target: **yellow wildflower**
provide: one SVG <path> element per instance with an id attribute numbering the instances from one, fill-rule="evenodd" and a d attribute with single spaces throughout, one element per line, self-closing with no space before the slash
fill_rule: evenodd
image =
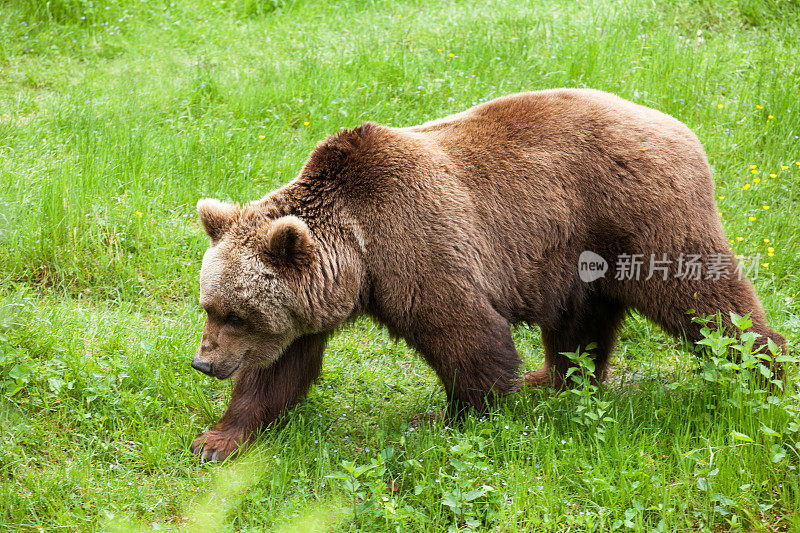
<path id="1" fill-rule="evenodd" d="M 765 238 L 764 240 L 763 238 L 763 242 L 766 244 L 770 243 L 770 239 Z"/>
<path id="2" fill-rule="evenodd" d="M 259 135 L 258 138 L 262 140 L 266 138 L 265 137 L 264 135 Z"/>
<path id="3" fill-rule="evenodd" d="M 774 247 L 768 247 L 768 253 L 772 254 L 773 252 L 774 254 Z"/>
<path id="4" fill-rule="evenodd" d="M 763 263 L 760 265 L 764 268 L 768 268 L 770 263 L 766 262 L 764 263 Z"/>
<path id="5" fill-rule="evenodd" d="M 753 164 L 749 165 L 749 168 L 752 169 L 756 169 L 757 167 L 757 165 Z"/>
<path id="6" fill-rule="evenodd" d="M 753 169 L 752 171 L 751 169 L 751 174 L 755 174 L 754 175 L 758 173 L 759 171 L 755 169 Z"/>
<path id="7" fill-rule="evenodd" d="M 744 240 L 744 238 L 740 236 L 735 239 L 740 242 Z"/>
<path id="8" fill-rule="evenodd" d="M 768 119 L 772 119 L 775 117 L 772 115 L 768 115 L 767 119 L 768 117 Z"/>
<path id="9" fill-rule="evenodd" d="M 723 104 L 717 104 L 717 108 L 722 109 L 724 107 Z"/>
<path id="10" fill-rule="evenodd" d="M 754 178 L 753 181 L 755 183 L 760 183 L 761 181 L 761 179 L 759 178 Z"/>
<path id="11" fill-rule="evenodd" d="M 763 109 L 763 106 L 761 105 L 756 105 L 755 107 L 758 109 Z"/>
<path id="12" fill-rule="evenodd" d="M 781 170 L 785 170 L 789 167 L 786 165 L 781 165 Z"/>
<path id="13" fill-rule="evenodd" d="M 455 57 L 455 54 L 451 53 L 448 53 L 448 57 L 452 58 Z"/>
<path id="14" fill-rule="evenodd" d="M 756 219 L 756 217 L 754 216 L 750 216 L 749 219 L 751 221 L 755 221 Z"/>
<path id="15" fill-rule="evenodd" d="M 440 53 L 442 53 L 443 52 L 442 48 L 437 48 L 437 52 Z"/>
<path id="16" fill-rule="evenodd" d="M 304 124 L 306 126 L 310 125 L 309 124 L 309 123 L 308 121 L 304 121 L 303 125 Z"/>
<path id="17" fill-rule="evenodd" d="M 143 213 L 137 210 L 135 213 L 137 217 L 141 219 L 143 217 Z"/>
<path id="18" fill-rule="evenodd" d="M 777 175 L 773 173 L 769 175 L 771 179 L 772 178 L 776 178 L 777 176 Z"/>
<path id="19" fill-rule="evenodd" d="M 762 206 L 764 210 L 766 210 L 770 209 L 770 206 L 768 205 L 764 205 Z"/>
<path id="20" fill-rule="evenodd" d="M 747 190 L 751 188 L 751 186 L 748 182 L 748 184 L 745 184 L 742 188 L 742 190 L 746 191 Z"/>

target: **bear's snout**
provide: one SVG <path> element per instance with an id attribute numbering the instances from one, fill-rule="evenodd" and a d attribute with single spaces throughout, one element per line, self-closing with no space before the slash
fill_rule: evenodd
<path id="1" fill-rule="evenodd" d="M 194 357 L 191 363 L 192 368 L 212 377 L 213 375 L 213 364 L 207 362 L 201 361 Z"/>
<path id="2" fill-rule="evenodd" d="M 197 350 L 194 355 L 191 362 L 191 367 L 209 376 L 222 380 L 228 379 L 241 365 L 244 358 L 251 350 L 245 349 L 241 356 L 235 359 L 230 355 L 220 350 L 208 350 L 202 345 Z"/>

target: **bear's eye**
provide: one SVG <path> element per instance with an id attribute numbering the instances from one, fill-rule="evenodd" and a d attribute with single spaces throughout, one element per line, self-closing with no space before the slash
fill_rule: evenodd
<path id="1" fill-rule="evenodd" d="M 226 317 L 225 322 L 227 324 L 236 327 L 242 326 L 244 322 L 243 319 L 238 316 L 234 314 L 231 314 Z"/>

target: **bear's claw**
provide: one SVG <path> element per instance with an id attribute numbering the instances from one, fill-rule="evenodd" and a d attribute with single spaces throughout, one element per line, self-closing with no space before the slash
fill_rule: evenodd
<path id="1" fill-rule="evenodd" d="M 239 449 L 243 442 L 243 433 L 238 431 L 231 432 L 211 429 L 198 436 L 193 442 L 191 446 L 192 453 L 199 455 L 202 461 L 213 462 L 221 461 L 230 456 L 235 454 Z"/>

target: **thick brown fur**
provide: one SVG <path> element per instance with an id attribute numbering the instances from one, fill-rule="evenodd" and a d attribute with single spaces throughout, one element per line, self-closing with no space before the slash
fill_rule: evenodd
<path id="1" fill-rule="evenodd" d="M 677 261 L 681 254 L 731 254 L 715 206 L 713 180 L 703 149 L 694 134 L 675 118 L 599 91 L 562 89 L 505 96 L 458 114 L 415 127 L 392 128 L 370 123 L 325 139 L 314 149 L 296 180 L 243 208 L 206 200 L 198 206 L 203 225 L 213 240 L 201 272 L 201 301 L 210 315 L 196 359 L 200 368 L 220 378 L 233 371 L 235 383 L 231 406 L 216 426 L 196 439 L 192 449 L 207 459 L 225 458 L 302 396 L 319 373 L 326 336 L 347 319 L 366 312 L 415 347 L 436 372 L 444 386 L 451 417 L 460 415 L 465 407 L 484 408 L 500 395 L 520 387 L 520 358 L 511 339 L 510 324 L 524 322 L 540 325 L 547 359 L 543 368 L 524 376 L 528 385 L 563 387 L 570 362 L 563 354 L 596 343 L 593 353 L 600 379 L 604 374 L 617 329 L 628 309 L 636 309 L 672 334 L 697 341 L 701 333 L 687 309 L 702 314 L 750 313 L 762 346 L 769 338 L 785 349 L 785 340 L 771 329 L 750 283 L 730 272 L 730 280 L 663 278 L 617 281 L 613 275 L 614 260 L 621 254 L 640 254 Z M 611 262 L 612 273 L 588 284 L 578 278 L 578 256 L 587 249 Z"/>

